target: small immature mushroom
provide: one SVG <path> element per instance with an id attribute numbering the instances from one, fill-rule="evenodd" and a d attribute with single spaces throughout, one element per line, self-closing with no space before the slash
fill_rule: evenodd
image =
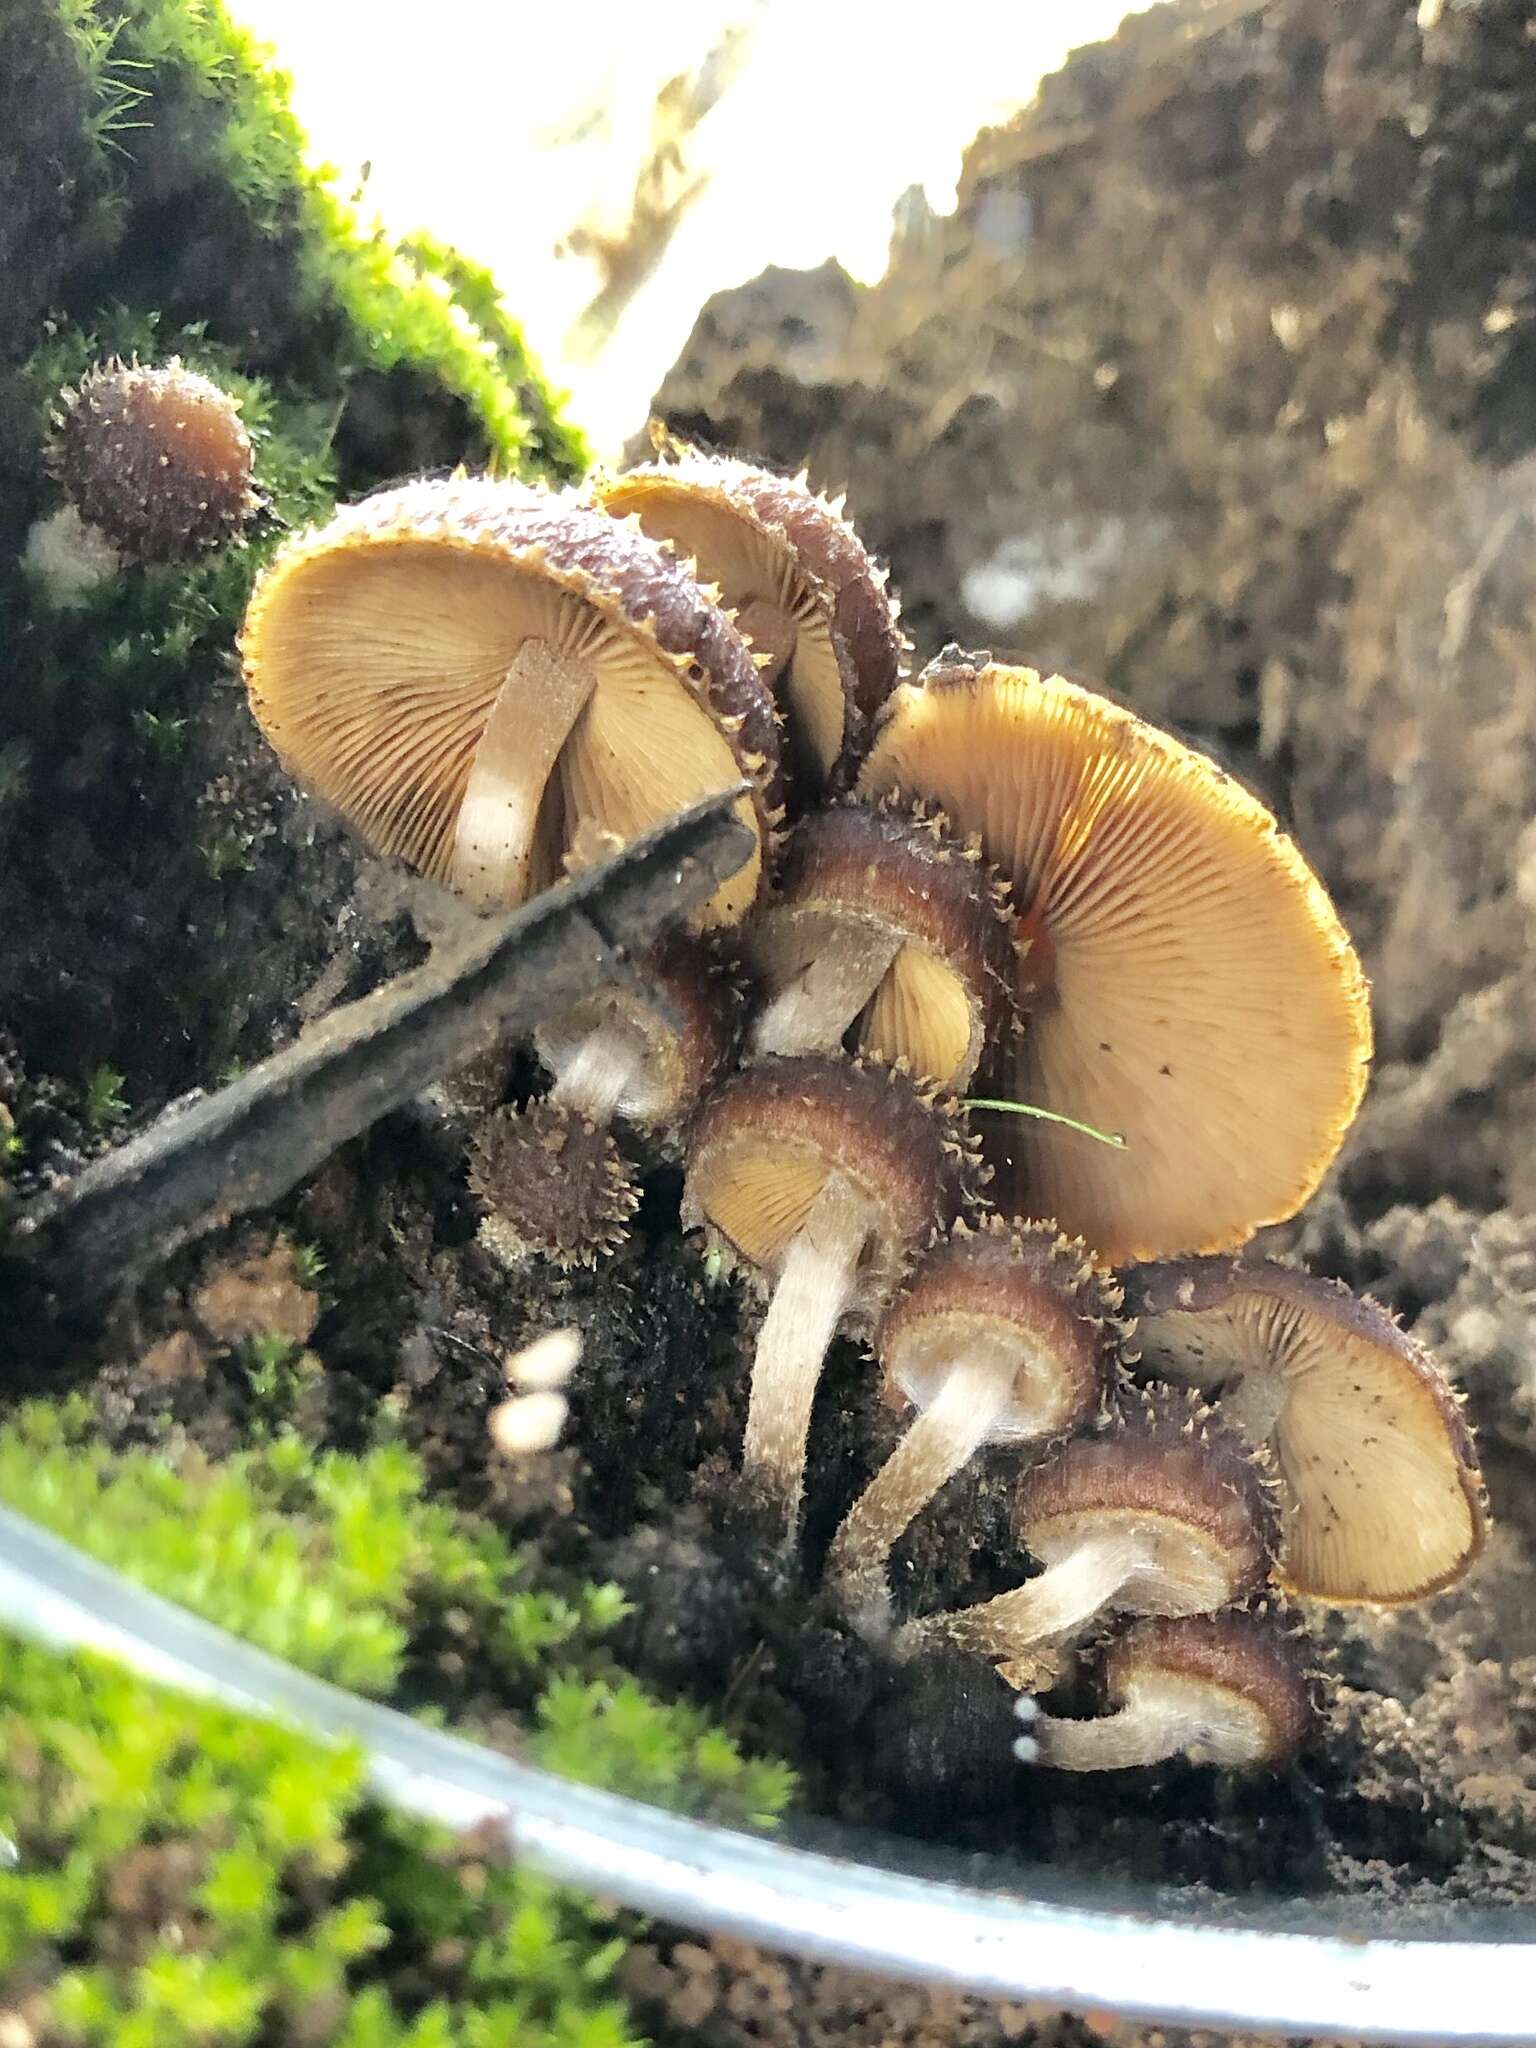
<path id="1" fill-rule="evenodd" d="M 1299 1269 L 1268 1260 L 1240 1267 L 1228 1260 L 1207 1257 L 1129 1268 L 1125 1278 L 1149 1370 L 1200 1387 L 1255 1444 L 1268 1446 L 1279 1480 L 1283 1519 L 1277 1578 L 1290 1591 L 1334 1603 L 1402 1604 L 1428 1597 L 1460 1579 L 1481 1550 L 1485 1534 L 1482 1478 L 1459 1400 L 1431 1355 L 1409 1337 L 1380 1305 Z"/>
<path id="2" fill-rule="evenodd" d="M 770 1505 L 792 1536 L 798 1515 L 812 1403 L 827 1349 L 840 1326 L 865 1330 L 936 1231 L 954 1223 L 973 1174 L 972 1155 L 951 1110 L 917 1088 L 901 1070 L 809 1054 L 757 1063 L 728 1080 L 700 1112 L 690 1150 L 683 1206 L 684 1227 L 705 1226 L 711 1239 L 755 1273 L 771 1292 L 754 1359 L 743 1462 L 744 1480 Z"/>
<path id="3" fill-rule="evenodd" d="M 501 1263 L 513 1269 L 540 1255 L 563 1267 L 591 1266 L 620 1248 L 640 1199 L 631 1172 L 608 1127 L 544 1097 L 519 1110 L 509 1106 L 496 1110 L 474 1129 L 469 1145 L 469 1188 L 486 1210 L 479 1229 L 479 1241 Z"/>
<path id="4" fill-rule="evenodd" d="M 484 908 L 517 906 L 601 846 L 626 844 L 692 801 L 750 780 L 738 812 L 757 835 L 759 850 L 707 903 L 705 926 L 734 924 L 756 900 L 779 819 L 776 713 L 746 645 L 714 602 L 669 552 L 585 502 L 507 482 L 459 476 L 390 489 L 338 512 L 329 524 L 290 543 L 259 582 L 241 638 L 252 711 L 290 773 L 351 822 L 378 852 L 395 855 Z"/>
<path id="5" fill-rule="evenodd" d="M 764 663 L 764 673 L 786 710 L 793 781 L 808 794 L 825 788 L 840 761 L 899 678 L 904 645 L 883 570 L 877 568 L 838 505 L 813 493 L 803 477 L 791 480 L 733 460 L 669 443 L 674 458 L 632 470 L 600 488 L 604 505 L 616 516 L 636 515 L 647 534 L 671 544 L 714 582 Z"/>
<path id="6" fill-rule="evenodd" d="M 1321 884 L 1263 806 L 1213 762 L 1104 699 L 1064 681 L 947 649 L 916 684 L 901 687 L 887 703 L 858 784 L 866 797 L 897 791 L 936 802 L 958 833 L 976 833 L 1012 889 L 1021 943 L 1019 993 L 1027 1024 L 993 1075 L 998 1092 L 1124 1135 L 1123 1154 L 1088 1145 L 1048 1122 L 1013 1122 L 987 1134 L 1002 1206 L 1050 1216 L 1112 1260 L 1234 1248 L 1261 1225 L 1290 1216 L 1316 1187 L 1348 1128 L 1363 1092 L 1371 1045 L 1367 993 L 1359 963 Z"/>
<path id="7" fill-rule="evenodd" d="M 1116 1711 L 1097 1719 L 1063 1719 L 1046 1715 L 1031 1696 L 1021 1696 L 1014 1707 L 1026 1730 L 1013 1747 L 1020 1761 L 1073 1771 L 1124 1769 L 1154 1764 L 1181 1755 L 1191 1762 L 1229 1769 L 1283 1766 L 1300 1750 L 1315 1726 L 1315 1709 L 1300 1642 L 1269 1613 L 1231 1611 L 1137 1622 L 1111 1645 L 1102 1668 L 1103 1691 Z"/>
<path id="8" fill-rule="evenodd" d="M 882 1636 L 889 1629 L 888 1561 L 892 1547 L 919 1511 L 985 1444 L 1047 1442 L 1078 1428 L 1099 1409 L 1113 1380 L 1126 1327 L 1119 1321 L 1120 1291 L 1078 1240 L 1066 1240 L 1049 1224 L 986 1219 L 975 1232 L 961 1225 L 927 1252 L 881 1322 L 876 1348 L 890 1389 L 918 1411 L 904 1438 L 846 1516 L 834 1539 L 826 1563 L 826 1584 L 841 1612 L 866 1636 Z"/>
<path id="9" fill-rule="evenodd" d="M 55 472 L 82 519 L 99 531 L 124 557 L 149 565 L 186 561 L 225 544 L 237 535 L 260 504 L 252 485 L 252 447 L 235 399 L 210 380 L 174 359 L 156 367 L 111 360 L 87 372 L 77 389 L 64 395 L 50 452 Z"/>
<path id="10" fill-rule="evenodd" d="M 1277 1517 L 1269 1483 L 1247 1443 L 1186 1390 L 1162 1388 L 1129 1392 L 1112 1426 L 1102 1435 L 1077 1439 L 1022 1476 L 1014 1501 L 1013 1524 L 1018 1541 L 1047 1567 L 1039 1576 L 988 1601 L 909 1624 L 898 1647 L 904 1655 L 941 1641 L 1011 1664 L 1024 1664 L 1039 1647 L 1075 1640 L 1107 1613 L 1171 1616 L 1207 1613 L 1245 1599 L 1264 1585 L 1269 1573 L 1277 1538 Z"/>
<path id="11" fill-rule="evenodd" d="M 482 1239 L 508 1264 L 538 1253 L 564 1265 L 587 1264 L 618 1248 L 638 1201 L 632 1170 L 610 1128 L 616 1118 L 655 1135 L 665 1150 L 675 1149 L 675 1135 L 721 1073 L 736 1044 L 741 998 L 719 955 L 699 939 L 677 936 L 659 944 L 637 967 L 635 981 L 600 993 L 537 1029 L 533 1042 L 556 1079 L 548 1095 L 521 1110 L 500 1107 L 478 1127 L 471 1141 L 471 1187 L 488 1208 Z"/>
<path id="12" fill-rule="evenodd" d="M 920 807 L 842 803 L 803 818 L 790 836 L 775 897 L 746 932 L 745 945 L 769 1000 L 753 1031 L 759 1051 L 785 1053 L 834 1049 L 843 1044 L 885 1060 L 905 1059 L 914 1071 L 953 1093 L 966 1088 L 982 1057 L 1012 1025 L 1015 954 L 1006 890 L 980 859 L 978 844 L 958 841 L 939 818 Z"/>

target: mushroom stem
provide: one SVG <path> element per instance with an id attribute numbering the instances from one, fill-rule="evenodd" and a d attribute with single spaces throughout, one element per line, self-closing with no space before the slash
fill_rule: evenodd
<path id="1" fill-rule="evenodd" d="M 1016 1357 L 974 1355 L 952 1365 L 932 1403 L 918 1413 L 894 1452 L 847 1514 L 830 1547 L 825 1568 L 826 1582 L 838 1610 L 860 1634 L 871 1640 L 887 1636 L 891 1625 L 891 1601 L 886 1575 L 891 1549 L 916 1515 L 988 1439 L 1013 1396 L 1018 1370 Z"/>
<path id="2" fill-rule="evenodd" d="M 1283 1373 L 1273 1370 L 1249 1370 L 1222 1390 L 1216 1400 L 1219 1410 L 1238 1427 L 1254 1446 L 1262 1446 L 1272 1440 L 1287 1400 L 1288 1390 Z"/>
<path id="3" fill-rule="evenodd" d="M 1156 1566 L 1156 1551 L 1146 1538 L 1131 1531 L 1084 1535 L 1060 1560 L 1023 1585 L 971 1607 L 938 1613 L 907 1624 L 897 1635 L 897 1653 L 905 1658 L 943 1642 L 991 1658 L 1018 1658 L 1039 1642 L 1069 1637 L 1094 1618 L 1137 1573 Z"/>
<path id="4" fill-rule="evenodd" d="M 1038 1711 L 1021 1716 L 1029 1732 L 1016 1739 L 1013 1752 L 1019 1760 L 1077 1772 L 1130 1768 L 1160 1763 L 1193 1747 L 1224 1757 L 1235 1736 L 1239 1744 L 1247 1726 L 1229 1729 L 1229 1720 L 1206 1699 L 1180 1698 L 1171 1687 L 1147 1687 L 1114 1713 L 1086 1720 L 1057 1718 Z"/>
<path id="5" fill-rule="evenodd" d="M 450 878 L 453 886 L 478 908 L 513 907 L 530 893 L 540 809 L 557 760 L 598 683 L 595 663 L 561 653 L 547 641 L 528 639 L 521 644 L 506 673 L 475 752 L 456 827 Z"/>
<path id="6" fill-rule="evenodd" d="M 786 1536 L 792 1538 L 799 1512 L 811 1411 L 826 1352 L 854 1292 L 857 1265 L 875 1218 L 875 1207 L 845 1174 L 830 1173 L 789 1246 L 759 1338 L 754 1363 L 743 1457 L 743 1477 L 782 1511 Z"/>
<path id="7" fill-rule="evenodd" d="M 753 1047 L 760 1054 L 790 1055 L 815 1050 L 834 1050 L 873 995 L 904 944 L 903 935 L 878 925 L 850 924 L 837 933 L 836 947 L 812 960 L 763 1010 L 753 1030 Z"/>
<path id="8" fill-rule="evenodd" d="M 623 1101 L 634 1096 L 643 1082 L 650 1051 L 642 1033 L 621 1019 L 615 1018 L 588 1033 L 559 1071 L 548 1096 L 551 1102 L 584 1115 L 600 1128 L 609 1124 Z"/>

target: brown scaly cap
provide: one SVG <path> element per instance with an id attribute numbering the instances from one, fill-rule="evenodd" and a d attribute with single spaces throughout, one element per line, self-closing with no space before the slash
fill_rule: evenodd
<path id="1" fill-rule="evenodd" d="M 77 389 L 63 395 L 50 454 L 57 475 L 82 518 L 101 531 L 122 554 L 138 562 L 156 564 L 188 560 L 226 544 L 238 534 L 261 502 L 252 488 L 252 447 L 235 399 L 210 380 L 174 359 L 154 367 L 112 360 L 87 372 Z"/>
<path id="2" fill-rule="evenodd" d="M 1148 1619 L 1135 1623 L 1111 1644 L 1102 1668 L 1105 1693 L 1116 1704 L 1128 1703 L 1140 1690 L 1171 1687 L 1178 1696 L 1209 1695 L 1214 1715 L 1251 1728 L 1250 1753 L 1211 1758 L 1186 1750 L 1192 1761 L 1278 1766 L 1290 1760 L 1311 1736 L 1316 1718 L 1303 1641 L 1269 1612 L 1230 1610 L 1224 1613 Z"/>
<path id="3" fill-rule="evenodd" d="M 905 648 L 884 572 L 874 564 L 840 507 L 812 492 L 804 478 L 791 479 L 666 440 L 673 457 L 629 472 L 600 487 L 601 499 L 614 515 L 636 514 L 647 533 L 676 547 L 722 588 L 724 601 L 739 613 L 744 630 L 759 642 L 796 737 L 801 778 L 811 790 L 823 786 L 899 678 Z"/>
<path id="4" fill-rule="evenodd" d="M 887 702 L 858 786 L 865 796 L 896 790 L 934 800 L 960 833 L 975 832 L 1011 886 L 1025 952 L 1020 974 L 1028 1028 L 997 1072 L 998 1091 L 1125 1135 L 1128 1150 L 1114 1153 L 1041 1121 L 1010 1120 L 987 1131 L 1003 1202 L 1055 1217 L 1113 1260 L 1229 1248 L 1303 1204 L 1332 1161 L 1362 1097 L 1372 1047 L 1366 985 L 1355 953 L 1321 884 L 1263 806 L 1214 763 L 1089 690 L 951 650 Z"/>
<path id="5" fill-rule="evenodd" d="M 923 1091 L 901 1069 L 827 1056 L 764 1059 L 733 1076 L 704 1104 L 693 1133 L 683 1208 L 684 1227 L 705 1226 L 740 1259 L 765 1277 L 772 1277 L 830 1173 L 841 1172 L 875 1205 L 877 1215 L 860 1274 L 857 1307 L 865 1315 L 887 1298 L 910 1262 L 923 1250 L 936 1230 L 952 1224 L 977 1181 L 974 1153 L 952 1106 Z"/>
<path id="6" fill-rule="evenodd" d="M 638 1203 L 631 1170 L 615 1145 L 611 1132 L 578 1113 L 539 1099 L 523 1110 L 498 1109 L 479 1126 L 471 1140 L 469 1185 L 487 1211 L 480 1233 L 490 1249 L 506 1263 L 517 1264 L 537 1254 L 562 1267 L 589 1266 L 619 1248 Z"/>
<path id="7" fill-rule="evenodd" d="M 1242 1267 L 1221 1259 L 1195 1259 L 1130 1268 L 1125 1277 L 1148 1368 L 1272 1417 L 1269 1441 L 1281 1488 L 1283 1528 L 1277 1576 L 1289 1590 L 1331 1602 L 1402 1604 L 1427 1597 L 1460 1579 L 1483 1547 L 1486 1524 L 1481 1473 L 1458 1397 L 1431 1355 L 1409 1337 L 1381 1305 L 1298 1269 L 1269 1260 Z"/>
<path id="8" fill-rule="evenodd" d="M 290 543 L 259 582 L 240 637 L 253 712 L 291 775 L 344 814 L 372 845 L 440 881 L 449 880 L 458 821 L 478 746 L 510 666 L 526 640 L 597 668 L 594 694 L 564 746 L 541 813 L 542 881 L 557 879 L 564 856 L 591 836 L 626 843 L 689 802 L 746 778 L 755 784 L 740 813 L 758 835 L 760 850 L 709 902 L 706 923 L 734 923 L 755 901 L 780 818 L 776 714 L 747 647 L 712 599 L 668 551 L 581 500 L 502 481 L 458 476 L 390 489 L 339 511 L 329 524 Z"/>
<path id="9" fill-rule="evenodd" d="M 1112 1425 L 1102 1434 L 1075 1440 L 1022 1476 L 1015 1495 L 1012 1519 L 1019 1543 L 1048 1564 L 1069 1552 L 1081 1538 L 1119 1527 L 1162 1540 L 1157 1586 L 1148 1588 L 1146 1608 L 1135 1598 L 1117 1603 L 1134 1611 L 1177 1612 L 1182 1595 L 1206 1608 L 1241 1600 L 1264 1586 L 1280 1535 L 1273 1487 L 1257 1453 L 1191 1390 L 1155 1387 L 1125 1391 Z"/>
<path id="10" fill-rule="evenodd" d="M 948 1090 L 965 1088 L 986 1051 L 1014 1029 L 1015 929 L 1005 885 L 981 857 L 979 840 L 960 840 L 931 807 L 895 799 L 872 805 L 849 801 L 806 816 L 789 836 L 776 895 L 747 933 L 745 943 L 770 997 L 789 984 L 817 955 L 837 946 L 839 933 L 853 924 L 892 935 L 902 946 L 856 1025 L 857 1048 L 885 1060 L 901 1058 Z"/>
<path id="11" fill-rule="evenodd" d="M 739 1041 L 745 1000 L 732 962 L 711 942 L 679 934 L 663 940 L 636 965 L 639 984 L 604 990 L 536 1029 L 533 1042 L 543 1060 L 557 1072 L 588 1037 L 618 1019 L 641 1037 L 647 1046 L 647 1063 L 640 1093 L 620 1101 L 619 1113 L 639 1128 L 671 1137 L 720 1078 Z M 659 1001 L 646 1000 L 652 991 Z"/>
<path id="12" fill-rule="evenodd" d="M 1015 1412 L 998 1436 L 1049 1440 L 1080 1426 L 1099 1409 L 1114 1378 L 1128 1326 L 1120 1319 L 1121 1291 L 1081 1242 L 1063 1237 L 1051 1224 L 986 1217 L 973 1230 L 962 1223 L 931 1246 L 882 1320 L 877 1347 L 890 1386 L 920 1407 L 927 1405 L 949 1365 L 985 1345 L 1019 1353 Z"/>

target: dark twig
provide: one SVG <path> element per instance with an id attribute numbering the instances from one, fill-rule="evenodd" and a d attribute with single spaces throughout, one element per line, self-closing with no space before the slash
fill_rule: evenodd
<path id="1" fill-rule="evenodd" d="M 562 884 L 515 913 L 476 925 L 416 970 L 324 1018 L 295 1042 L 216 1093 L 173 1105 L 143 1132 L 23 1209 L 4 1248 L 68 1305 L 84 1305 L 116 1291 L 183 1244 L 245 1212 L 271 1205 L 343 1144 L 440 1076 L 629 973 L 628 962 L 737 870 L 752 848 L 751 832 L 733 815 L 738 789 L 705 800 L 606 863 Z"/>

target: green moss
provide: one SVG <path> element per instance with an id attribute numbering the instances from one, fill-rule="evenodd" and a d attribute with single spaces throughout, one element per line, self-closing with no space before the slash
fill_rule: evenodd
<path id="1" fill-rule="evenodd" d="M 206 2048 L 270 2038 L 418 2048 L 507 2048 L 534 2041 L 570 2048 L 619 2048 L 633 2037 L 609 1981 L 624 1944 L 610 1918 L 529 1874 L 477 1864 L 465 1875 L 445 1841 L 373 1808 L 362 1795 L 360 1758 L 164 1694 L 119 1669 L 0 1640 L 0 1831 L 17 1846 L 17 1865 L 0 1876 L 0 1982 L 24 1998 L 30 1986 L 60 2039 L 124 2048 Z M 357 1456 L 319 1453 L 287 1434 L 214 1468 L 198 1460 L 108 1453 L 93 1442 L 87 1403 L 25 1406 L 0 1433 L 0 1498 L 164 1594 L 307 1669 L 374 1695 L 433 1696 L 433 1647 L 446 1637 L 482 1692 L 527 1712 L 530 1754 L 571 1776 L 725 1821 L 771 1823 L 792 1791 L 785 1767 L 748 1758 L 696 1709 L 656 1701 L 611 1664 L 602 1642 L 625 1608 L 612 1586 L 538 1587 L 497 1532 L 422 1498 L 418 1462 L 394 1443 Z"/>
<path id="2" fill-rule="evenodd" d="M 356 1752 L 316 1749 L 294 1735 L 168 1695 L 117 1669 L 0 1638 L 0 1825 L 16 1848 L 16 1866 L 0 1879 L 0 1980 L 49 2039 L 118 2048 L 226 2048 L 260 2039 L 348 2044 L 361 2048 L 507 2048 L 536 2041 L 571 2048 L 621 2048 L 636 2037 L 609 1981 L 624 1944 L 598 1911 L 527 1872 L 475 1865 L 466 1882 L 446 1841 L 367 1805 Z"/>

